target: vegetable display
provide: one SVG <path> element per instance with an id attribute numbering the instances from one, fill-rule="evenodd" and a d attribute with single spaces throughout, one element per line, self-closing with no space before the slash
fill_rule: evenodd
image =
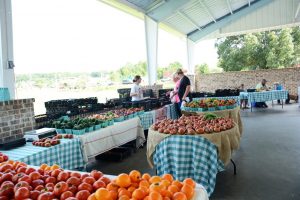
<path id="1" fill-rule="evenodd" d="M 234 123 L 232 119 L 230 118 L 217 117 L 215 114 L 209 113 L 204 114 L 206 115 L 183 116 L 177 120 L 166 119 L 156 123 L 152 126 L 152 128 L 160 133 L 169 134 L 191 135 L 200 134 L 204 134 L 215 133 L 223 131 L 230 129 L 234 127 Z"/>
<path id="2" fill-rule="evenodd" d="M 189 200 L 195 196 L 195 190 L 196 184 L 191 178 L 187 178 L 181 182 L 174 179 L 171 174 L 166 174 L 162 176 L 151 176 L 147 173 L 142 174 L 136 170 L 132 170 L 129 174 L 123 173 L 119 174 L 116 178 L 111 179 L 103 175 L 101 171 L 94 170 L 89 173 L 81 173 L 73 171 L 67 171 L 62 169 L 56 164 L 49 166 L 43 163 L 38 169 L 28 166 L 22 162 L 9 160 L 0 164 L 0 199 L 7 200 L 12 199 L 19 200 L 23 199 L 42 200 L 50 200 L 54 199 L 67 200 L 125 200 L 133 199 L 140 200 L 164 200 L 162 199 L 176 200 L 180 199 Z"/>
<path id="3" fill-rule="evenodd" d="M 206 99 L 201 99 L 196 101 L 192 101 L 188 103 L 185 104 L 185 107 L 188 108 L 200 108 L 205 109 L 212 108 L 216 108 L 221 110 L 222 109 L 231 109 L 233 105 L 234 107 L 237 103 L 235 99 L 222 99 L 212 98 L 208 98 Z"/>

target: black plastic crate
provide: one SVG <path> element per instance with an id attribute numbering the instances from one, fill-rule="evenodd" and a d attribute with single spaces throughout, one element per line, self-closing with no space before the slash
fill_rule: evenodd
<path id="1" fill-rule="evenodd" d="M 166 96 L 167 92 L 173 91 L 173 89 L 162 89 L 158 90 L 158 97 L 162 97 Z"/>
<path id="2" fill-rule="evenodd" d="M 114 161 L 116 162 L 124 160 L 124 159 L 129 157 L 133 152 L 134 151 L 130 148 L 124 147 L 117 147 L 119 148 L 115 148 L 109 151 L 99 155 L 94 158 L 97 160 L 101 160 Z"/>

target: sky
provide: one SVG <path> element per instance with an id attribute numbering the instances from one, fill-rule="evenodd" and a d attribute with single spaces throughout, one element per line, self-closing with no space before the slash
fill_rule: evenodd
<path id="1" fill-rule="evenodd" d="M 14 52 L 15 68 L 15 73 L 58 72 L 65 71 L 82 72 L 86 72 L 106 70 L 115 70 L 129 62 L 134 63 L 141 61 L 146 61 L 145 33 L 143 20 L 139 19 L 117 9 L 95 0 L 12 0 Z M 158 43 L 158 66 L 167 66 L 170 62 L 178 61 L 185 66 L 187 62 L 186 47 L 185 40 L 160 29 Z M 214 45 L 214 40 L 208 40 L 197 43 L 195 51 L 195 64 L 208 63 L 210 67 L 215 67 L 217 62 L 217 54 Z"/>

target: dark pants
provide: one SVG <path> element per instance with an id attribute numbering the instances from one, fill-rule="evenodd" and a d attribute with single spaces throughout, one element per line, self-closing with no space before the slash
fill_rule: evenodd
<path id="1" fill-rule="evenodd" d="M 285 104 L 289 104 L 290 102 L 290 98 L 288 93 L 288 97 L 285 101 Z M 278 104 L 282 103 L 281 102 L 281 100 L 277 100 Z"/>
<path id="2" fill-rule="evenodd" d="M 266 103 L 264 102 L 257 102 L 256 101 L 255 106 L 260 108 L 267 107 L 268 107 Z"/>
<path id="3" fill-rule="evenodd" d="M 176 112 L 178 117 L 181 117 L 182 113 L 181 112 L 180 106 L 181 108 L 181 103 L 174 103 L 175 105 Z"/>

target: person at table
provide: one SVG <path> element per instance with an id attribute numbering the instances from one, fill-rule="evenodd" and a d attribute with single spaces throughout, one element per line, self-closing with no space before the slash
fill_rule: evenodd
<path id="1" fill-rule="evenodd" d="M 178 93 L 179 99 L 180 100 L 178 104 L 179 109 L 180 109 L 182 104 L 184 104 L 189 101 L 191 100 L 190 92 L 191 88 L 191 84 L 189 79 L 186 75 L 185 77 L 183 70 L 182 72 L 182 69 L 178 69 L 176 72 L 178 77 L 179 77 L 180 81 L 178 89 Z M 181 113 L 180 111 L 180 115 L 181 117 Z"/>
<path id="2" fill-rule="evenodd" d="M 248 103 L 248 99 L 242 99 L 240 100 L 241 106 L 241 108 L 244 109 L 249 109 L 249 107 L 247 107 Z M 239 91 L 240 92 L 247 92 L 244 86 L 244 84 L 242 84 L 238 87 Z"/>
<path id="3" fill-rule="evenodd" d="M 269 90 L 266 84 L 267 82 L 267 80 L 266 79 L 262 79 L 261 83 L 257 84 L 256 87 L 256 91 L 258 92 L 263 91 L 267 91 Z M 261 108 L 266 108 L 268 107 L 266 103 L 264 102 L 257 102 L 256 101 L 255 106 Z"/>
<path id="4" fill-rule="evenodd" d="M 275 82 L 274 85 L 274 90 L 284 90 L 283 84 L 282 86 L 279 82 Z M 288 97 L 285 101 L 285 104 L 290 104 L 290 100 L 289 93 L 288 92 Z M 277 101 L 278 104 L 281 104 L 281 100 L 279 98 Z"/>
<path id="5" fill-rule="evenodd" d="M 169 95 L 171 100 L 171 102 L 175 104 L 176 112 L 179 117 L 180 114 L 180 106 L 179 108 L 178 104 L 180 101 L 178 94 L 179 84 L 180 86 L 180 80 L 176 72 L 175 74 L 174 72 L 173 77 L 173 81 L 175 84 L 173 91 L 170 92 L 166 95 Z"/>
<path id="6" fill-rule="evenodd" d="M 137 75 L 136 75 L 133 80 L 133 86 L 131 88 L 130 95 L 132 98 L 132 102 L 135 103 L 139 102 L 139 101 L 143 100 L 143 91 L 140 85 L 141 81 L 142 81 L 141 76 Z"/>

